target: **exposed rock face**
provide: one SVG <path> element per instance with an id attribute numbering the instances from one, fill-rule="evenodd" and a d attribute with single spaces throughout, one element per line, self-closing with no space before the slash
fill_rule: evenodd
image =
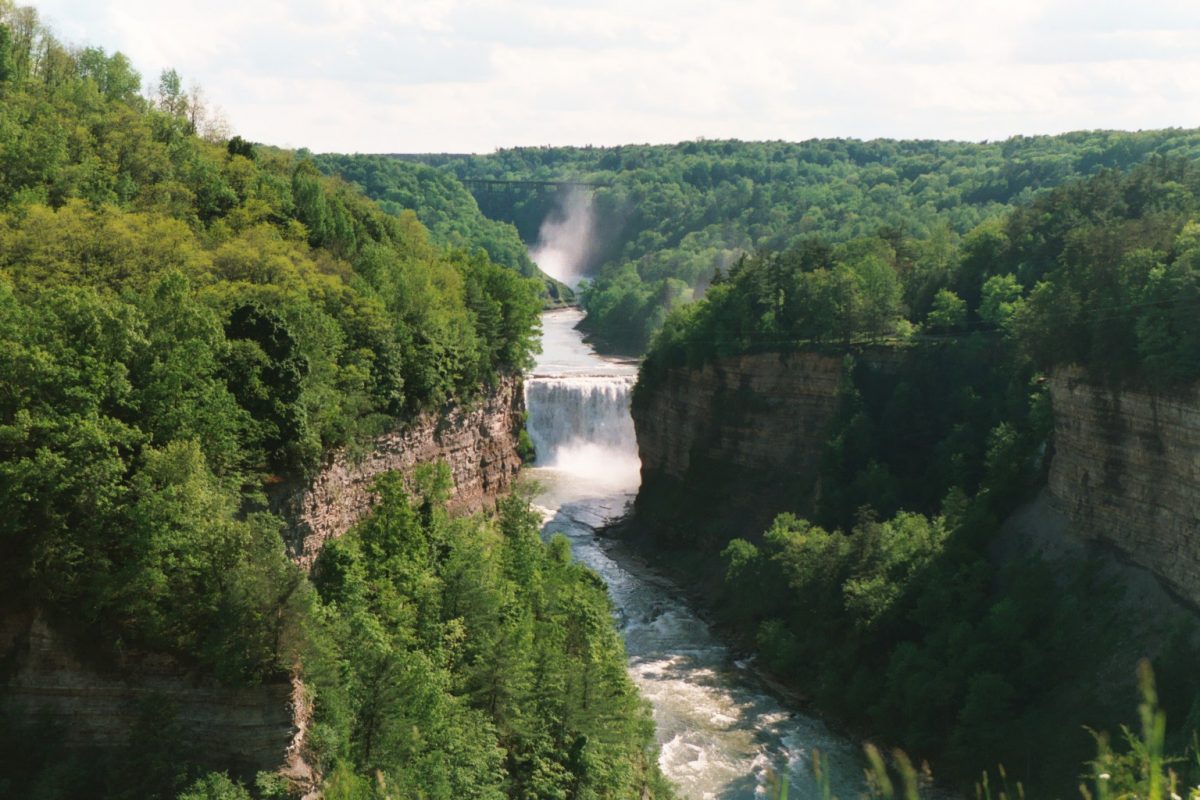
<path id="1" fill-rule="evenodd" d="M 297 782 L 303 785 L 299 748 L 289 753 L 296 731 L 306 729 L 309 706 L 292 701 L 299 687 L 286 681 L 239 689 L 222 686 L 213 680 L 191 676 L 170 658 L 141 656 L 104 670 L 82 663 L 63 638 L 37 614 L 10 614 L 0 626 L 0 659 L 14 666 L 2 695 L 5 704 L 31 719 L 42 717 L 56 724 L 60 743 L 73 748 L 112 747 L 123 745 L 150 707 L 170 710 L 187 732 L 190 752 L 196 761 L 245 775 L 277 767 L 286 761 L 297 770 Z"/>
<path id="2" fill-rule="evenodd" d="M 336 453 L 316 476 L 301 484 L 283 484 L 273 492 L 273 506 L 290 524 L 286 537 L 290 557 L 306 569 L 311 567 L 324 543 L 345 533 L 369 512 L 375 500 L 369 488 L 376 477 L 388 471 L 399 471 L 409 476 L 418 464 L 447 461 L 455 484 L 450 506 L 453 511 L 472 512 L 489 507 L 511 487 L 521 465 L 516 443 L 523 423 L 524 397 L 520 379 L 508 377 L 489 395 L 468 406 L 452 406 L 440 413 L 422 415 L 400 429 L 377 438 L 359 460 L 344 452 Z"/>
<path id="3" fill-rule="evenodd" d="M 728 468 L 751 470 L 781 470 L 812 475 L 824 442 L 824 434 L 836 408 L 836 395 L 842 371 L 842 359 L 813 353 L 765 354 L 741 356 L 713 361 L 698 370 L 671 368 L 665 381 L 646 397 L 639 396 L 633 411 L 644 477 L 663 475 L 682 481 L 700 462 L 717 463 Z"/>
<path id="4" fill-rule="evenodd" d="M 632 406 L 644 481 L 638 500 L 639 530 L 656 533 L 682 520 L 667 536 L 691 547 L 695 537 L 709 535 L 718 546 L 727 535 L 753 535 L 782 509 L 802 512 L 820 490 L 815 479 L 834 413 L 843 366 L 841 358 L 811 353 L 749 355 L 716 360 L 699 369 L 673 368 L 650 389 L 640 386 Z M 1055 451 L 1049 474 L 1049 496 L 1076 536 L 1116 550 L 1129 562 L 1154 574 L 1169 590 L 1193 606 L 1200 606 L 1200 390 L 1174 396 L 1096 386 L 1077 367 L 1057 371 L 1050 380 L 1055 420 Z M 902 356 L 881 350 L 859 354 L 859 364 L 885 371 Z M 720 530 L 722 513 L 736 519 L 738 529 Z"/>
<path id="5" fill-rule="evenodd" d="M 1200 605 L 1200 399 L 1195 392 L 1185 396 L 1165 396 L 1133 391 L 1114 391 L 1089 383 L 1081 370 L 1072 368 L 1056 372 L 1050 382 L 1055 418 L 1055 454 L 1050 469 L 1049 489 L 1056 506 L 1068 515 L 1073 531 L 1087 539 L 1105 542 L 1117 548 L 1132 562 L 1151 571 L 1188 602 Z"/>
<path id="6" fill-rule="evenodd" d="M 729 537 L 763 529 L 778 510 L 808 505 L 829 429 L 838 407 L 838 389 L 844 369 L 842 357 L 800 352 L 753 354 L 715 360 L 698 369 L 674 368 L 651 388 L 641 386 L 634 395 L 633 414 L 642 466 L 642 486 L 637 499 L 637 517 L 659 539 L 701 544 L 694 538 L 708 536 L 716 546 Z"/>

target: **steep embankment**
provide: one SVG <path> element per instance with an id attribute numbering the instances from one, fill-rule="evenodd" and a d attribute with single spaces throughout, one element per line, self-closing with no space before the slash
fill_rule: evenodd
<path id="1" fill-rule="evenodd" d="M 750 513 L 737 535 L 762 527 L 756 521 L 784 510 L 805 511 L 821 491 L 818 474 L 837 406 L 844 365 L 839 357 L 813 353 L 762 353 L 713 360 L 696 369 L 675 366 L 651 386 L 639 385 L 632 407 L 644 480 L 638 506 L 650 509 L 690 497 L 685 516 L 726 515 L 725 501 L 735 500 L 738 513 Z M 1200 605 L 1200 445 L 1200 401 L 1195 392 L 1171 395 L 1105 387 L 1089 380 L 1080 368 L 1063 368 L 1049 380 L 1054 416 L 1054 445 L 1047 486 L 1055 507 L 1067 515 L 1072 535 L 1113 546 L 1125 558 L 1157 575 L 1177 596 Z M 876 354 L 870 366 L 877 369 L 890 361 Z"/>
<path id="2" fill-rule="evenodd" d="M 665 540 L 672 541 L 692 528 L 689 510 L 700 512 L 698 518 L 711 515 L 743 519 L 749 526 L 766 524 L 786 495 L 801 496 L 812 489 L 828 427 L 837 409 L 837 391 L 842 373 L 841 358 L 808 353 L 779 354 L 767 353 L 713 360 L 698 369 L 672 368 L 651 388 L 641 385 L 635 393 L 632 411 L 642 466 L 642 483 L 637 502 L 638 519 L 648 519 Z"/>
<path id="3" fill-rule="evenodd" d="M 358 457 L 345 451 L 333 455 L 316 475 L 304 481 L 279 485 L 272 494 L 272 506 L 288 523 L 285 539 L 291 559 L 309 570 L 325 542 L 344 533 L 368 513 L 373 504 L 371 485 L 376 477 L 388 471 L 399 471 L 409 475 L 418 464 L 446 461 L 455 484 L 449 505 L 452 510 L 471 513 L 489 507 L 510 488 L 522 462 L 517 450 L 517 438 L 523 425 L 524 396 L 520 379 L 505 376 L 493 390 L 472 404 L 451 406 L 440 413 L 424 413 L 401 428 L 374 439 L 366 453 Z"/>
<path id="4" fill-rule="evenodd" d="M 1026 380 L 1014 380 L 1006 392 L 973 380 L 939 347 L 894 350 L 894 359 L 845 371 L 839 360 L 810 354 L 745 356 L 662 370 L 638 387 L 634 411 L 645 479 L 630 530 L 662 564 L 709 598 L 716 615 L 744 636 L 764 665 L 864 734 L 889 740 L 927 759 L 950 781 L 968 780 L 989 763 L 1025 763 L 1055 742 L 1054 754 L 1025 769 L 1020 780 L 1055 794 L 1095 750 L 1079 726 L 1110 730 L 1126 720 L 1134 663 L 1154 658 L 1170 719 L 1186 721 L 1192 704 L 1190 639 L 1176 635 L 1195 614 L 1163 592 L 1197 603 L 1197 466 L 1200 462 L 1200 404 L 1194 394 L 1169 396 L 1098 387 L 1074 368 L 1055 372 L 1046 393 Z M 1024 401 L 1032 388 L 1034 410 L 1018 427 L 982 403 L 1005 394 Z M 850 518 L 829 502 L 845 485 L 860 487 L 874 514 L 846 504 Z M 787 510 L 811 520 L 835 519 L 823 528 L 785 515 L 768 530 L 762 521 Z M 1035 504 L 1022 504 L 1049 468 L 1049 487 Z M 934 483 L 930 508 L 912 487 Z M 838 459 L 868 466 L 857 473 L 838 468 Z M 963 402 L 937 409 L 938 399 L 954 395 Z M 972 349 L 961 363 L 986 364 Z"/>
<path id="5" fill-rule="evenodd" d="M 833 412 L 843 364 L 839 358 L 807 353 L 783 354 L 770 353 L 746 355 L 713 361 L 696 370 L 677 368 L 669 370 L 664 384 L 656 390 L 640 394 L 634 415 L 644 473 L 651 478 L 668 478 L 684 481 L 712 464 L 758 473 L 781 470 L 804 477 L 813 475 L 824 432 Z"/>
<path id="6" fill-rule="evenodd" d="M 161 656 L 131 656 L 104 667 L 84 662 L 75 647 L 38 614 L 8 614 L 0 623 L 0 658 L 12 668 L 3 691 L 5 707 L 17 719 L 35 719 L 52 727 L 56 740 L 69 749 L 119 748 L 129 742 L 135 731 L 153 718 L 155 709 L 172 714 L 172 723 L 186 730 L 190 761 L 252 776 L 256 771 L 282 769 L 301 784 L 312 774 L 300 755 L 310 712 L 300 680 L 267 683 L 243 688 L 226 687 L 211 677 L 198 676 L 175 659 Z"/>
<path id="7" fill-rule="evenodd" d="M 304 735 L 311 711 L 304 686 L 297 677 L 244 688 L 229 687 L 174 658 L 136 653 L 113 663 L 92 663 L 40 613 L 7 613 L 0 621 L 0 662 L 5 668 L 4 703 L 19 718 L 38 719 L 53 726 L 60 741 L 73 749 L 114 748 L 125 745 L 153 707 L 171 710 L 174 723 L 186 729 L 191 761 L 250 776 L 258 771 L 281 769 L 302 787 L 310 785 L 311 771 L 304 759 Z M 278 485 L 271 499 L 284 521 L 289 557 L 308 570 L 326 542 L 341 535 L 368 514 L 375 501 L 370 489 L 375 477 L 393 470 L 409 475 L 418 464 L 446 461 L 455 484 L 449 505 L 454 511 L 473 512 L 493 505 L 510 488 L 521 463 L 516 446 L 524 406 L 521 380 L 507 376 L 492 390 L 469 405 L 451 405 L 438 413 L 424 413 L 396 430 L 377 438 L 359 459 L 344 450 L 333 454 L 312 479 Z"/>
<path id="8" fill-rule="evenodd" d="M 1055 420 L 1055 453 L 1049 476 L 1049 489 L 1055 505 L 1070 518 L 1072 532 L 1085 539 L 1106 543 L 1116 548 L 1123 557 L 1155 574 L 1170 590 L 1195 606 L 1200 603 L 1200 399 L 1194 391 L 1177 395 L 1165 395 L 1127 389 L 1117 390 L 1091 383 L 1078 367 L 1058 370 L 1050 380 Z"/>
<path id="9" fill-rule="evenodd" d="M 632 409 L 642 467 L 642 482 L 636 505 L 641 530 L 653 531 L 663 544 L 701 547 L 764 529 L 780 510 L 808 511 L 820 494 L 820 467 L 840 401 L 839 391 L 848 369 L 843 354 L 792 352 L 747 354 L 711 360 L 699 368 L 673 367 L 651 382 L 644 381 L 636 388 Z M 873 372 L 889 372 L 897 361 L 893 353 L 880 349 L 857 354 L 858 367 Z"/>

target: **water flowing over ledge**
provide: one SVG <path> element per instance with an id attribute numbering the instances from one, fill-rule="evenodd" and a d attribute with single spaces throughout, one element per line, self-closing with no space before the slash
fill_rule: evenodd
<path id="1" fill-rule="evenodd" d="M 762 684 L 749 664 L 739 661 L 687 604 L 674 586 L 637 562 L 604 548 L 595 530 L 624 511 L 638 489 L 641 465 L 629 410 L 630 394 L 636 378 L 636 362 L 598 357 L 573 328 L 583 315 L 575 310 L 558 310 L 543 316 L 543 354 L 525 386 L 529 433 L 537 452 L 536 466 L 528 472 L 542 485 L 536 501 L 547 518 L 544 534 L 561 533 L 569 538 L 575 558 L 598 573 L 608 586 L 628 652 L 630 676 L 652 706 L 662 752 L 659 764 L 685 797 L 736 800 L 765 797 L 770 774 L 788 774 L 793 798 L 820 797 L 811 769 L 813 750 L 820 750 L 834 780 L 834 795 L 847 798 L 861 795 L 861 768 L 857 748 L 815 719 L 786 709 Z"/>

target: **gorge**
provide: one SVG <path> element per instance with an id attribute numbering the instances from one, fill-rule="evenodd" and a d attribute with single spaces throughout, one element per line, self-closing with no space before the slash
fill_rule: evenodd
<path id="1" fill-rule="evenodd" d="M 841 359 L 814 350 L 719 356 L 691 365 L 644 368 L 632 408 L 644 470 L 631 535 L 655 564 L 707 595 L 723 622 L 753 642 L 775 674 L 857 721 L 856 729 L 926 748 L 936 772 L 954 783 L 975 777 L 981 759 L 1030 764 L 1020 778 L 1028 784 L 1069 791 L 1056 777 L 1090 756 L 1094 745 L 1078 726 L 1112 730 L 1128 712 L 1129 685 L 1139 659 L 1152 660 L 1172 704 L 1167 716 L 1187 726 L 1193 696 L 1174 670 L 1188 670 L 1195 651 L 1197 406 L 1194 393 L 1115 385 L 1074 366 L 1055 369 L 1047 378 L 1019 377 L 1007 387 L 995 383 L 1000 342 L 950 344 L 943 340 L 895 348 L 850 348 Z M 988 402 L 1007 396 L 1030 397 L 1026 418 L 993 404 L 992 421 L 979 422 Z M 1013 648 L 1060 653 L 1030 672 Z M 989 450 L 961 450 L 968 424 L 987 434 Z M 988 707 L 973 731 L 966 708 Z M 1048 738 L 1031 745 L 1031 729 L 1058 742 L 1050 758 Z"/>
<path id="2" fill-rule="evenodd" d="M 93 3 L 69 16 L 71 38 L 108 30 L 110 43 L 62 40 L 36 9 L 0 0 L 0 797 L 44 800 L 787 800 L 919 797 L 1200 797 L 1200 129 L 1091 130 L 975 141 L 860 138 L 803 104 L 785 129 L 767 119 L 790 101 L 777 69 L 725 84 L 738 65 L 775 63 L 741 22 L 777 29 L 789 14 L 731 5 L 707 25 L 725 45 L 716 56 L 691 46 L 688 26 L 708 13 L 690 6 L 653 31 L 626 13 L 558 8 L 525 21 L 518 9 L 319 9 L 291 18 L 272 7 L 229 16 L 205 5 L 203 26 L 179 26 L 183 5 L 134 19 Z M 1066 89 L 1113 83 L 1069 79 L 1078 14 L 1046 13 L 1047 53 L 1005 74 L 1020 81 L 1044 66 L 1063 80 L 1029 80 L 1042 103 L 1083 112 Z M 855 12 L 875 33 L 918 32 L 906 55 L 936 80 L 944 30 L 903 8 L 904 21 Z M 874 136 L 936 123 L 890 74 L 871 78 L 908 109 L 856 106 Z M 426 125 L 438 147 L 460 151 L 459 134 L 506 144 L 493 151 L 341 155 L 310 150 L 370 133 L 386 149 L 416 147 Z M 1120 105 L 1150 124 L 1174 124 L 1189 104 L 1150 98 L 1154 70 L 1138 70 Z M 802 69 L 802 89 L 836 94 L 892 63 L 868 57 L 836 75 Z M 224 125 L 217 103 L 281 120 L 299 139 L 253 141 L 268 129 Z M 587 51 L 591 70 L 629 63 L 638 74 L 599 99 L 595 77 L 570 71 L 573 50 Z M 1186 67 L 1159 30 L 1123 55 L 1160 50 L 1171 81 Z M 781 54 L 820 53 L 807 23 L 780 32 Z M 529 125 L 559 143 L 514 147 L 509 124 Z M 550 117 L 519 113 L 537 98 L 570 115 L 571 136 Z M 109 50 L 130 23 L 150 34 L 129 54 Z M 777 130 L 838 137 L 753 142 L 734 137 Z M 313 104 L 336 137 L 324 144 L 298 111 Z M 137 72 L 170 53 L 196 74 Z M 689 105 L 676 130 L 653 122 L 673 99 Z M 215 75 L 240 75 L 237 93 L 198 86 Z M 281 103 L 270 76 L 304 92 L 304 103 Z M 897 747 L 918 766 L 920 788 L 901 785 L 904 768 Z M 986 79 L 966 105 L 997 101 Z M 369 66 L 339 97 L 333 82 Z M 366 86 L 370 102 L 339 104 Z"/>
<path id="3" fill-rule="evenodd" d="M 626 512 L 640 483 L 637 443 L 629 413 L 629 395 L 637 365 L 595 355 L 574 328 L 581 316 L 577 310 L 563 310 L 544 314 L 543 352 L 526 384 L 529 430 L 537 448 L 537 463 L 528 473 L 540 486 L 534 502 L 544 510 L 546 535 L 561 532 L 569 538 L 575 558 L 596 572 L 608 586 L 636 685 L 652 706 L 662 751 L 661 766 L 685 798 L 738 800 L 762 796 L 770 782 L 786 774 L 797 797 L 819 796 L 812 770 L 814 752 L 820 752 L 838 797 L 855 797 L 860 791 L 861 767 L 855 745 L 830 731 L 820 720 L 788 708 L 760 681 L 749 662 L 736 660 L 732 651 L 681 597 L 678 589 L 628 552 L 597 537 L 597 530 Z"/>

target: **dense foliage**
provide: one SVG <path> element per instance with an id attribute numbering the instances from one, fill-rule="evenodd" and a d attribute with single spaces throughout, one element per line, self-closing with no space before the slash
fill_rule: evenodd
<path id="1" fill-rule="evenodd" d="M 1034 559 L 999 558 L 1000 522 L 1042 485 L 1053 425 L 1042 374 L 1060 365 L 1080 364 L 1094 380 L 1169 392 L 1190 388 L 1200 376 L 1200 266 L 1196 259 L 1200 174 L 1190 163 L 1161 160 L 1123 173 L 1106 170 L 1088 180 L 1069 183 L 969 232 L 958 246 L 884 233 L 832 245 L 814 238 L 781 253 L 763 252 L 740 259 L 710 287 L 704 300 L 673 311 L 643 365 L 635 403 L 653 391 L 669 370 L 744 352 L 808 350 L 844 355 L 843 385 L 815 482 L 794 486 L 774 475 L 760 509 L 737 508 L 740 515 L 790 508 L 765 533 L 728 540 L 733 521 L 711 503 L 735 505 L 751 478 L 691 480 L 699 505 L 674 496 L 659 503 L 684 510 L 658 534 L 666 546 L 723 548 L 724 582 L 717 605 L 727 622 L 750 635 L 767 665 L 833 712 L 932 761 L 943 777 L 969 780 L 997 760 L 1038 791 L 1069 792 L 1072 771 L 1094 750 L 1079 726 L 1113 727 L 1128 704 L 1133 661 L 1118 680 L 1101 674 L 1132 624 L 1166 639 L 1168 620 L 1130 621 L 1113 589 L 1086 568 L 1065 572 Z M 1173 741 L 1186 745 L 1200 722 L 1200 696 L 1193 678 L 1169 682 Z M 1165 677 L 1187 671 L 1196 654 L 1184 636 L 1160 651 L 1160 670 Z"/>
<path id="2" fill-rule="evenodd" d="M 1143 659 L 1137 666 L 1138 690 L 1141 702 L 1137 706 L 1137 723 L 1122 726 L 1117 739 L 1104 732 L 1091 731 L 1095 744 L 1095 756 L 1086 765 L 1074 792 L 1084 799 L 1141 798 L 1145 800 L 1200 800 L 1200 785 L 1189 785 L 1187 773 L 1195 766 L 1187 760 L 1169 755 L 1166 733 L 1168 714 L 1161 704 L 1153 666 Z M 918 769 L 909 754 L 897 749 L 886 755 L 876 745 L 869 743 L 864 746 L 867 763 L 866 775 L 868 796 L 882 800 L 907 799 L 943 796 L 943 792 L 931 784 L 927 764 Z M 981 800 L 1007 800 L 1027 797 L 1027 788 L 1024 782 L 1000 766 L 994 770 L 983 770 L 975 781 L 974 794 Z M 831 795 L 829 777 L 814 754 L 814 764 L 825 798 Z M 770 797 L 786 800 L 788 788 L 785 784 L 769 793 Z"/>
<path id="3" fill-rule="evenodd" d="M 589 329 L 611 345 L 641 352 L 670 309 L 703 293 L 717 270 L 726 270 L 744 253 L 757 250 L 786 251 L 814 236 L 836 244 L 889 229 L 900 237 L 917 239 L 929 249 L 923 256 L 930 263 L 978 226 L 1026 203 L 1045 190 L 1108 168 L 1123 169 L 1161 157 L 1192 158 L 1200 154 L 1200 132 L 1170 130 L 1132 133 L 1098 131 L 982 142 L 813 140 L 805 142 L 694 141 L 671 146 L 626 146 L 611 148 L 518 148 L 475 157 L 429 157 L 427 161 L 465 178 L 580 179 L 609 184 L 593 190 L 596 239 L 590 260 L 596 278 L 583 294 Z M 552 192 L 525 191 L 479 194 L 480 205 L 489 216 L 514 222 L 527 241 L 535 241 L 540 224 L 559 202 Z"/>
<path id="4" fill-rule="evenodd" d="M 540 517 L 518 498 L 504 502 L 498 522 L 447 518 L 437 498 L 449 485 L 448 471 L 425 475 L 425 493 L 413 504 L 396 477 L 380 484 L 381 503 L 368 521 L 324 550 L 313 573 L 323 622 L 329 632 L 324 664 L 309 671 L 317 696 L 317 722 L 311 733 L 321 769 L 332 776 L 327 792 L 338 797 L 375 797 L 372 784 L 386 785 L 386 797 L 587 798 L 667 797 L 670 793 L 658 772 L 653 725 L 626 672 L 624 649 L 611 621 L 611 605 L 603 585 L 588 569 L 572 563 L 568 542 L 561 536 L 544 545 L 539 537 Z"/>
<path id="5" fill-rule="evenodd" d="M 542 546 L 536 517 L 519 501 L 508 502 L 500 523 L 449 520 L 440 504 L 446 476 L 429 480 L 419 508 L 409 504 L 396 477 L 382 482 L 378 514 L 323 556 L 316 586 L 285 557 L 279 518 L 266 511 L 265 489 L 280 479 L 306 475 L 332 448 L 353 445 L 410 415 L 472 400 L 501 378 L 530 365 L 541 305 L 539 282 L 491 260 L 458 212 L 431 194 L 419 207 L 439 209 L 442 236 L 465 224 L 461 248 L 437 245 L 411 210 L 390 215 L 344 181 L 325 177 L 308 158 L 232 139 L 174 72 L 164 73 L 153 98 L 139 96 L 140 78 L 121 54 L 66 48 L 39 24 L 34 11 L 0 2 L 0 598 L 5 615 L 34 610 L 100 669 L 150 654 L 197 676 L 243 687 L 299 674 L 311 689 L 317 717 L 309 740 L 329 797 L 622 797 L 667 795 L 656 769 L 652 725 L 628 679 L 603 587 L 558 544 Z M 26 797 L 175 797 L 246 797 L 246 791 L 218 773 L 196 778 L 186 731 L 168 705 L 150 699 L 127 747 L 106 754 L 60 753 L 55 732 L 0 706 L 0 795 Z M 265 775 L 253 792 L 273 798 L 286 788 Z"/>
<path id="6" fill-rule="evenodd" d="M 552 303 L 570 300 L 572 296 L 568 288 L 542 274 L 529 258 L 526 247 L 513 225 L 483 216 L 474 198 L 454 176 L 426 165 L 386 156 L 322 154 L 314 158 L 315 165 L 327 174 L 336 175 L 355 185 L 387 212 L 398 216 L 410 209 L 430 231 L 435 241 L 445 246 L 472 250 L 483 248 L 491 260 L 543 281 L 547 298 Z"/>
<path id="7" fill-rule="evenodd" d="M 241 514 L 241 492 L 264 474 L 310 470 L 324 451 L 376 431 L 395 416 L 473 394 L 504 371 L 523 368 L 529 361 L 539 306 L 536 284 L 477 255 L 438 250 L 412 215 L 394 219 L 347 186 L 321 177 L 312 165 L 285 153 L 263 154 L 239 140 L 209 141 L 194 133 L 203 110 L 179 90 L 178 76 L 168 72 L 152 102 L 135 93 L 140 82 L 123 57 L 96 50 L 68 51 L 37 25 L 29 9 L 5 12 L 7 76 L 0 90 L 0 362 L 0 497 L 5 593 L 26 602 L 45 604 L 118 650 L 127 641 L 189 653 L 218 670 L 253 677 L 273 668 L 262 643 L 278 642 L 278 633 L 238 623 L 239 613 L 265 620 L 264 607 L 283 602 L 294 580 L 279 580 L 277 519 Z"/>
<path id="8" fill-rule="evenodd" d="M 1042 370 L 1069 363 L 1083 365 L 1099 376 L 1168 388 L 1186 385 L 1200 376 L 1200 293 L 1200 172 L 1189 162 L 1162 160 L 1124 174 L 1112 170 L 1049 192 L 1028 205 L 974 229 L 956 246 L 943 239 L 911 239 L 889 230 L 834 246 L 815 238 L 782 253 L 762 252 L 737 260 L 727 273 L 718 273 L 704 300 L 675 310 L 649 354 L 643 377 L 652 382 L 666 368 L 744 352 L 884 341 L 948 345 L 972 336 L 1015 341 L 1020 356 Z"/>
<path id="9" fill-rule="evenodd" d="M 492 260 L 515 269 L 528 276 L 537 275 L 536 268 L 530 260 L 525 246 L 513 226 L 483 216 L 471 194 L 451 175 L 423 164 L 405 161 L 386 156 L 322 154 L 314 157 L 314 163 L 324 173 L 338 176 L 358 186 L 384 210 L 398 216 L 405 210 L 412 210 L 441 245 L 464 248 L 484 248 Z"/>
<path id="10" fill-rule="evenodd" d="M 449 517 L 443 504 L 451 484 L 448 469 L 441 463 L 417 474 L 418 495 L 410 497 L 399 474 L 383 475 L 376 487 L 380 499 L 371 516 L 322 552 L 311 579 L 295 589 L 293 620 L 303 636 L 291 655 L 299 660 L 312 714 L 305 755 L 323 780 L 324 796 L 344 800 L 498 798 L 670 798 L 672 792 L 658 770 L 653 721 L 627 674 L 624 649 L 613 625 L 611 604 L 603 585 L 591 571 L 571 561 L 569 545 L 563 536 L 544 544 L 539 535 L 540 518 L 521 498 L 506 499 L 497 520 Z M 145 710 L 146 734 L 98 759 L 58 751 L 52 731 L 36 733 L 22 763 L 0 776 L 0 792 L 23 797 L 104 796 L 118 798 L 170 797 L 248 800 L 249 792 L 224 774 L 202 772 L 188 765 L 188 732 L 163 708 Z M 31 734 L 28 721 L 13 720 L 0 734 L 0 754 L 12 754 Z M 256 782 L 255 797 L 288 797 L 288 788 L 278 777 L 263 772 Z"/>

